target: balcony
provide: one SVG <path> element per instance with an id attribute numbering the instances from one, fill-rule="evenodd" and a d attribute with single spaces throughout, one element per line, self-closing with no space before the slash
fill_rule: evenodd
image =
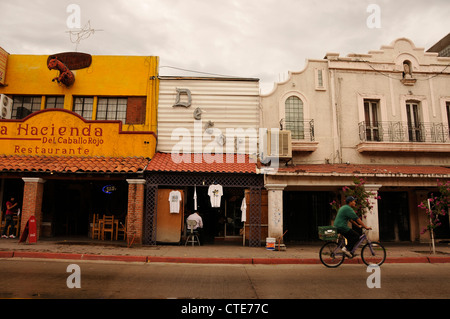
<path id="1" fill-rule="evenodd" d="M 357 147 L 358 152 L 446 152 L 450 152 L 449 125 L 441 123 L 424 123 L 422 122 L 413 124 L 405 122 L 379 122 L 373 123 L 361 122 L 359 125 L 359 134 L 360 142 Z"/>
<path id="2" fill-rule="evenodd" d="M 314 120 L 291 121 L 287 121 L 283 118 L 280 123 L 281 130 L 287 130 L 291 131 L 292 147 L 292 152 L 311 152 L 316 151 L 319 143 L 315 141 L 314 130 Z"/>

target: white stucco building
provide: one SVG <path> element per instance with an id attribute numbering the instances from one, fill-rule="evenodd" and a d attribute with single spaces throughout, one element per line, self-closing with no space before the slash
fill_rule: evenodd
<path id="1" fill-rule="evenodd" d="M 366 186 L 380 195 L 381 199 L 374 202 L 374 211 L 367 215 L 367 222 L 375 229 L 370 233 L 373 238 L 388 241 L 427 241 L 428 234 L 422 235 L 421 230 L 426 226 L 426 215 L 416 206 L 432 192 L 436 192 L 437 179 L 450 179 L 450 140 L 449 136 L 450 108 L 450 59 L 417 47 L 411 40 L 402 38 L 365 54 L 350 54 L 344 57 L 337 53 L 327 53 L 323 59 L 308 60 L 304 69 L 298 72 L 290 72 L 287 80 L 276 84 L 272 92 L 261 97 L 261 127 L 276 128 L 291 132 L 290 152 L 276 173 L 265 175 L 265 185 L 269 192 L 269 235 L 276 237 L 288 229 L 287 240 L 316 240 L 318 226 L 331 224 L 333 216 L 329 203 L 334 199 L 342 200 L 342 186 L 351 186 L 354 175 L 366 179 Z M 441 238 L 450 238 L 449 220 L 447 215 L 436 235 Z M 271 206 L 279 207 L 278 212 L 271 215 Z M 271 220 L 281 221 L 271 226 Z"/>

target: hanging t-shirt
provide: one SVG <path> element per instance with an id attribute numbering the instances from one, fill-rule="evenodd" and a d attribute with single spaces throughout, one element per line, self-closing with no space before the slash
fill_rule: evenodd
<path id="1" fill-rule="evenodd" d="M 198 210 L 197 209 L 197 198 L 196 187 L 195 185 L 194 192 L 194 198 L 193 196 L 194 200 L 194 211 Z"/>
<path id="2" fill-rule="evenodd" d="M 170 212 L 171 213 L 179 213 L 180 211 L 180 203 L 182 199 L 182 197 L 180 191 L 171 191 L 169 194 Z"/>
<path id="3" fill-rule="evenodd" d="M 210 197 L 211 206 L 214 207 L 220 207 L 221 199 L 222 194 L 223 196 L 223 190 L 222 186 L 217 184 L 212 184 L 214 185 L 210 185 L 208 190 L 208 194 Z"/>
<path id="4" fill-rule="evenodd" d="M 246 212 L 247 208 L 245 196 L 244 197 L 241 204 L 241 222 L 246 222 Z"/>

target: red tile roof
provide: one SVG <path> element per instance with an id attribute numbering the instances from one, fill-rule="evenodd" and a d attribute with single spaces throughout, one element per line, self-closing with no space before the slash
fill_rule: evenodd
<path id="1" fill-rule="evenodd" d="M 82 172 L 105 173 L 133 173 L 144 170 L 150 160 L 143 157 L 66 157 L 36 156 L 2 155 L 0 155 L 0 172 L 44 172 L 67 173 Z"/>
<path id="2" fill-rule="evenodd" d="M 278 171 L 280 173 L 296 173 L 300 175 L 327 174 L 327 175 L 334 174 L 343 175 L 347 174 L 352 175 L 377 175 L 381 176 L 386 175 L 393 176 L 391 175 L 412 176 L 412 175 L 419 176 L 427 175 L 425 176 L 446 175 L 450 177 L 450 167 L 438 166 L 405 165 L 372 165 L 342 164 L 319 164 L 315 165 L 299 165 L 280 167 Z"/>
<path id="3" fill-rule="evenodd" d="M 256 174 L 256 163 L 250 159 L 248 155 L 224 154 L 182 154 L 160 153 L 156 153 L 147 168 L 147 171 L 174 172 L 202 172 L 225 173 L 247 173 Z"/>

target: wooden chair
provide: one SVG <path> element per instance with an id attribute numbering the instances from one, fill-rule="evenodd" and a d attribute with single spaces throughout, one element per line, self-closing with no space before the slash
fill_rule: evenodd
<path id="1" fill-rule="evenodd" d="M 99 215 L 97 214 L 93 214 L 92 233 L 91 231 L 92 239 L 100 239 L 101 230 L 101 226 L 102 222 L 99 218 Z"/>
<path id="2" fill-rule="evenodd" d="M 111 240 L 113 239 L 114 235 L 114 231 L 115 227 L 114 226 L 115 222 L 114 220 L 114 216 L 105 216 L 103 217 L 102 230 L 101 229 L 102 236 L 102 240 L 106 239 L 105 238 L 105 233 L 110 233 L 110 236 Z"/>
<path id="3" fill-rule="evenodd" d="M 122 240 L 126 240 L 127 236 L 127 219 L 125 216 L 125 223 L 119 222 L 119 223 L 116 235 L 116 241 L 119 237 L 123 236 Z"/>

